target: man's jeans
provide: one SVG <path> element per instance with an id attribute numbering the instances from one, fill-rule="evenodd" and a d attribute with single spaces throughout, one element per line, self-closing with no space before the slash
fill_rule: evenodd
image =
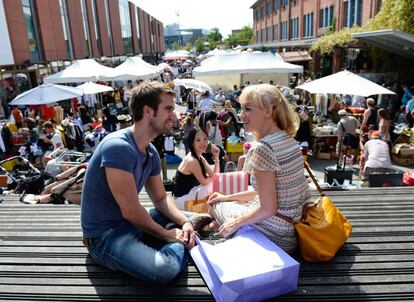
<path id="1" fill-rule="evenodd" d="M 188 259 L 188 252 L 182 243 L 171 243 L 161 242 L 160 240 L 149 235 L 127 221 L 125 221 L 120 226 L 109 230 L 101 236 L 93 239 L 88 239 L 89 251 L 92 258 L 100 264 L 113 270 L 118 270 L 123 271 L 139 279 L 155 283 L 166 284 L 178 275 L 182 271 L 186 268 Z M 154 209 L 150 209 L 150 214 L 155 222 L 163 226 L 170 222 L 166 217 Z"/>

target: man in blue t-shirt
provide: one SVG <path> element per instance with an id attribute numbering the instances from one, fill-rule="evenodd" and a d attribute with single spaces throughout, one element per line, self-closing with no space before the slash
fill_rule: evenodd
<path id="1" fill-rule="evenodd" d="M 187 250 L 194 246 L 195 239 L 194 228 L 190 220 L 178 210 L 173 199 L 167 197 L 160 175 L 160 159 L 155 147 L 150 143 L 158 134 L 168 133 L 172 127 L 176 118 L 174 111 L 174 91 L 159 82 L 145 82 L 131 91 L 130 106 L 134 122 L 133 126 L 107 135 L 98 145 L 89 163 L 84 182 L 81 207 L 81 218 L 84 240 L 93 259 L 97 262 L 113 270 L 120 270 L 143 280 L 163 284 L 167 283 L 186 267 L 188 255 Z M 148 213 L 141 203 L 138 195 L 144 186 L 155 207 Z M 174 224 L 182 228 L 167 227 Z"/>

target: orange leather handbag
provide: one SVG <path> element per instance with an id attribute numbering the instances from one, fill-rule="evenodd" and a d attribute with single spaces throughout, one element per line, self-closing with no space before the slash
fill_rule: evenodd
<path id="1" fill-rule="evenodd" d="M 198 213 L 208 213 L 209 207 L 207 204 L 207 201 L 209 197 L 209 195 L 205 196 L 204 198 L 198 199 L 199 191 L 200 191 L 199 189 L 196 193 L 195 198 L 194 200 L 186 200 L 184 203 L 184 207 L 185 211 L 193 212 Z"/>
<path id="2" fill-rule="evenodd" d="M 302 217 L 299 221 L 295 222 L 290 218 L 277 213 L 278 216 L 292 223 L 293 223 L 298 235 L 300 250 L 303 259 L 310 262 L 327 261 L 333 258 L 346 241 L 350 235 L 352 230 L 352 226 L 346 218 L 334 204 L 330 198 L 326 196 L 320 187 L 310 169 L 307 163 L 304 164 L 306 168 L 321 196 L 312 203 L 305 204 Z"/>

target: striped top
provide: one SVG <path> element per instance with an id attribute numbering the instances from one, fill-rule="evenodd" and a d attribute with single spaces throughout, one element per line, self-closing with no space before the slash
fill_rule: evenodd
<path id="1" fill-rule="evenodd" d="M 278 212 L 297 221 L 301 217 L 303 204 L 309 200 L 310 196 L 308 184 L 304 175 L 304 161 L 303 156 L 297 141 L 283 131 L 279 131 L 268 135 L 253 144 L 247 155 L 245 164 L 243 170 L 247 172 L 251 175 L 251 183 L 255 187 L 255 181 L 254 170 L 265 171 L 276 171 L 277 208 Z M 297 247 L 297 240 L 293 225 L 278 217 L 273 216 L 255 225 L 257 229 L 266 235 L 273 241 L 282 248 L 287 251 L 291 251 Z"/>

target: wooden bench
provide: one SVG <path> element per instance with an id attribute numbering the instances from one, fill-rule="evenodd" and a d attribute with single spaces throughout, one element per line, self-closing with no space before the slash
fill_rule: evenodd
<path id="1" fill-rule="evenodd" d="M 95 264 L 81 243 L 81 230 L 79 222 L 79 205 L 24 205 L 18 202 L 18 196 L 0 196 L 4 199 L 0 204 L 0 300 L 51 301 L 92 301 L 99 300 L 122 301 L 210 301 L 214 300 L 196 268 L 190 263 L 187 270 L 168 286 L 155 286 L 146 284 L 119 272 L 114 272 Z M 353 233 L 349 240 L 333 261 L 325 263 L 301 263 L 298 291 L 275 299 L 275 301 L 390 301 L 414 301 L 414 188 L 402 187 L 400 188 L 370 188 L 352 191 L 328 192 L 336 204 L 353 224 Z M 144 193 L 140 197 L 146 207 L 150 207 L 150 202 Z"/>

